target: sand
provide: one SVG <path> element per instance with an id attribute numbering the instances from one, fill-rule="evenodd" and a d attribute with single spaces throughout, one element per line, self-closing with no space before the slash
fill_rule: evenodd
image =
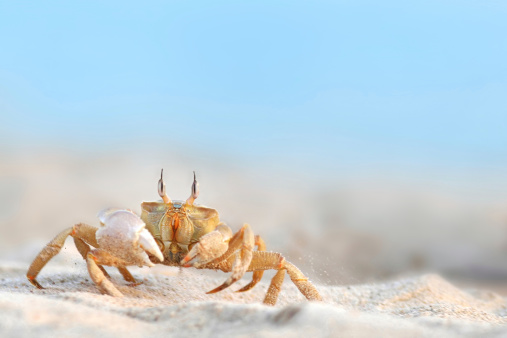
<path id="1" fill-rule="evenodd" d="M 42 272 L 38 281 L 47 288 L 43 290 L 35 289 L 25 278 L 27 261 L 0 261 L 0 337 L 52 337 L 56 336 L 75 337 L 99 336 L 104 337 L 130 336 L 201 337 L 233 337 L 242 336 L 273 337 L 282 335 L 286 337 L 373 337 L 456 337 L 471 336 L 492 337 L 507 335 L 507 300 L 494 292 L 475 290 L 461 290 L 434 273 L 380 283 L 342 286 L 317 285 L 324 302 L 307 302 L 287 277 L 276 307 L 261 305 L 269 282 L 269 276 L 265 276 L 262 282 L 249 292 L 243 293 L 232 292 L 247 282 L 247 277 L 228 289 L 214 295 L 206 295 L 205 292 L 222 283 L 227 276 L 222 273 L 208 273 L 193 269 L 183 269 L 158 266 L 151 268 L 132 268 L 133 276 L 144 283 L 135 287 L 128 286 L 110 267 L 112 279 L 125 297 L 117 298 L 101 294 L 90 280 L 84 262 L 69 245 Z"/>
<path id="2" fill-rule="evenodd" d="M 482 287 L 492 282 L 507 286 L 506 248 L 507 200 L 503 194 L 488 197 L 488 201 L 464 201 L 436 187 L 398 189 L 396 185 L 376 186 L 374 182 L 344 178 L 335 173 L 326 177 L 324 189 L 310 182 L 313 176 L 298 176 L 291 172 L 240 168 L 227 159 L 192 160 L 170 153 L 138 154 L 71 154 L 52 151 L 48 153 L 13 154 L 3 153 L 0 164 L 0 337 L 107 337 L 111 336 L 218 337 L 256 336 L 313 337 L 488 337 L 507 336 L 507 299 Z M 325 301 L 318 303 L 307 302 L 287 277 L 276 307 L 261 305 L 272 273 L 267 273 L 260 284 L 247 293 L 234 293 L 248 282 L 249 275 L 228 289 L 213 295 L 204 294 L 227 279 L 227 274 L 159 266 L 149 269 L 131 268 L 133 275 L 144 284 L 129 287 L 113 269 L 112 280 L 126 297 L 115 298 L 101 294 L 91 281 L 84 262 L 69 240 L 64 250 L 49 263 L 40 274 L 39 282 L 47 289 L 37 290 L 25 279 L 26 269 L 40 249 L 61 230 L 79 222 L 97 225 L 96 212 L 106 207 L 128 207 L 139 213 L 140 201 L 158 199 L 156 185 L 161 167 L 165 168 L 170 196 L 181 199 L 188 196 L 193 170 L 197 171 L 201 186 L 200 203 L 217 208 L 223 220 L 237 231 L 245 221 L 264 238 L 270 250 L 281 252 L 314 281 Z M 474 289 L 462 289 L 440 276 L 450 276 L 459 281 L 469 280 Z M 458 196 L 479 196 L 482 190 L 460 191 Z"/>

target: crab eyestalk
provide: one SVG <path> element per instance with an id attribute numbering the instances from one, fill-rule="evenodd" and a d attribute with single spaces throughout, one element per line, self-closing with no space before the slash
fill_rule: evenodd
<path id="1" fill-rule="evenodd" d="M 191 189 L 191 193 L 190 197 L 186 200 L 186 204 L 191 205 L 193 205 L 194 202 L 197 197 L 198 197 L 199 193 L 199 188 L 198 183 L 196 179 L 195 171 L 192 173 L 194 174 L 194 178 L 193 183 Z"/>
<path id="2" fill-rule="evenodd" d="M 161 171 L 161 176 L 159 181 L 158 182 L 158 191 L 159 195 L 163 200 L 166 204 L 168 204 L 172 203 L 171 199 L 167 196 L 166 191 L 165 184 L 163 180 L 163 168 Z"/>

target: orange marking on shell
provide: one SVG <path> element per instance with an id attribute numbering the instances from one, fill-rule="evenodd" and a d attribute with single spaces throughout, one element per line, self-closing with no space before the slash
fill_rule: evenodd
<path id="1" fill-rule="evenodd" d="M 172 220 L 171 225 L 173 229 L 173 233 L 177 233 L 176 232 L 180 225 L 180 220 L 177 214 L 174 214 Z"/>
<path id="2" fill-rule="evenodd" d="M 283 257 L 281 257 L 280 262 L 278 268 L 279 269 L 283 268 L 284 262 L 285 262 L 285 258 Z"/>

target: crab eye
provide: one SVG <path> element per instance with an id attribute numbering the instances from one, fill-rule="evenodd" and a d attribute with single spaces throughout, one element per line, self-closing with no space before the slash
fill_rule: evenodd
<path id="1" fill-rule="evenodd" d="M 165 184 L 163 180 L 163 168 L 161 171 L 161 177 L 159 181 L 158 182 L 158 192 L 160 197 L 164 197 L 166 194 Z"/>
<path id="2" fill-rule="evenodd" d="M 167 195 L 166 192 L 165 184 L 163 180 L 163 168 L 161 171 L 161 176 L 159 181 L 158 182 L 158 192 L 160 197 L 162 197 L 163 201 L 166 203 L 173 203 Z"/>
<path id="3" fill-rule="evenodd" d="M 192 185 L 192 189 L 191 194 L 192 192 L 192 196 L 195 200 L 198 197 L 199 193 L 199 187 L 198 183 L 196 179 L 195 170 L 194 172 L 194 180 Z"/>
<path id="4" fill-rule="evenodd" d="M 158 185 L 158 192 L 160 197 L 166 196 L 165 195 L 165 185 L 163 181 L 164 180 L 159 180 Z"/>
<path id="5" fill-rule="evenodd" d="M 195 170 L 194 173 L 194 178 L 193 183 L 191 189 L 191 194 L 189 198 L 187 199 L 186 203 L 189 205 L 193 205 L 194 202 L 197 197 L 198 197 L 199 193 L 198 183 L 196 179 Z"/>

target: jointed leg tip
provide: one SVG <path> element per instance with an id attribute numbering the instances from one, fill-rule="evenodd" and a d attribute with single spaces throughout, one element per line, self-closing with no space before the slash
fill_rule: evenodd
<path id="1" fill-rule="evenodd" d="M 218 287 L 214 289 L 207 292 L 205 293 L 208 294 L 213 294 L 223 290 L 224 289 L 226 288 L 221 286 L 219 287 Z"/>
<path id="2" fill-rule="evenodd" d="M 253 284 L 255 283 L 250 283 L 246 285 L 242 288 L 234 292 L 245 292 L 251 290 L 256 284 L 257 283 Z"/>
<path id="3" fill-rule="evenodd" d="M 35 278 L 34 276 L 27 276 L 28 281 L 34 286 L 39 289 L 43 289 L 45 288 L 41 286 Z"/>
<path id="4" fill-rule="evenodd" d="M 237 280 L 233 280 L 233 281 L 229 283 L 229 281 L 228 281 L 216 288 L 212 290 L 207 292 L 206 294 L 212 294 L 223 290 L 230 286 L 230 285 L 236 281 Z"/>

